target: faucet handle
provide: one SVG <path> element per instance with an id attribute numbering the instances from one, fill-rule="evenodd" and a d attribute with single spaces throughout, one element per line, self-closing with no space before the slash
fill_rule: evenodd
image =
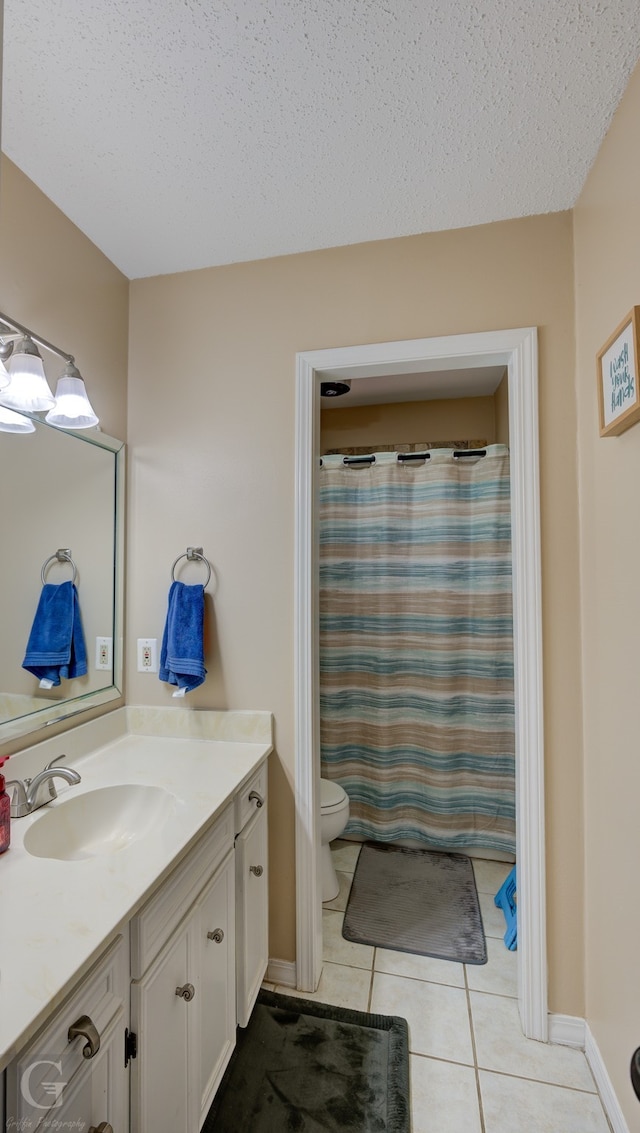
<path id="1" fill-rule="evenodd" d="M 29 809 L 27 801 L 27 789 L 30 783 L 30 779 L 23 780 L 8 780 L 5 784 L 6 788 L 11 791 L 10 814 L 11 818 L 23 817 L 29 813 Z"/>
<path id="2" fill-rule="evenodd" d="M 67 755 L 63 754 L 61 756 L 53 759 L 46 765 L 44 770 L 50 770 L 61 766 L 65 766 L 63 761 L 64 761 Z M 57 799 L 57 789 L 56 789 L 53 777 L 48 780 L 49 794 L 50 800 Z"/>

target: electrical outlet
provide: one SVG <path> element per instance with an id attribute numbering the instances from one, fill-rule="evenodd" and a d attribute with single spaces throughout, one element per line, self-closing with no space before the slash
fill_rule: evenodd
<path id="1" fill-rule="evenodd" d="M 108 637 L 96 637 L 95 669 L 108 671 L 112 670 L 113 665 L 112 650 L 112 638 Z"/>
<path id="2" fill-rule="evenodd" d="M 158 673 L 157 643 L 157 639 L 144 638 L 137 641 L 137 668 L 139 672 L 154 673 Z"/>

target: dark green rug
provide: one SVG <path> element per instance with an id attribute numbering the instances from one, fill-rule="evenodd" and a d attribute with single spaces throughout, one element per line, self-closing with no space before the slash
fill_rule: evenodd
<path id="1" fill-rule="evenodd" d="M 408 1033 L 406 1020 L 398 1017 L 369 1014 L 261 990 L 246 1030 L 238 1030 L 238 1043 L 202 1129 L 202 1133 L 410 1133 Z"/>

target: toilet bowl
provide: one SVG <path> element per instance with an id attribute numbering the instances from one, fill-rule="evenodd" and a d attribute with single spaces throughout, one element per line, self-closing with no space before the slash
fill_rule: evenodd
<path id="1" fill-rule="evenodd" d="M 320 785 L 321 819 L 320 823 L 321 843 L 322 896 L 322 902 L 333 900 L 339 893 L 339 882 L 331 859 L 330 842 L 337 838 L 343 833 L 349 818 L 349 799 L 347 793 L 338 783 L 321 778 Z"/>

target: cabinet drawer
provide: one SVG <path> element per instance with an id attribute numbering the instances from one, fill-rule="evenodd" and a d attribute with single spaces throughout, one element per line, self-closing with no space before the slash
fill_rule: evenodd
<path id="1" fill-rule="evenodd" d="M 133 979 L 140 979 L 196 899 L 208 879 L 232 847 L 234 838 L 233 803 L 230 803 L 212 827 L 162 885 L 160 892 L 149 901 L 131 923 L 131 975 Z"/>
<path id="2" fill-rule="evenodd" d="M 128 1117 L 128 1072 L 124 1069 L 123 1050 L 123 1038 L 125 1027 L 124 1013 L 120 1012 L 110 1024 L 103 1037 L 99 1053 L 78 1072 L 70 1083 L 65 1083 L 55 1104 L 43 1114 L 37 1127 L 37 1133 L 52 1133 L 65 1130 L 87 1131 L 92 1127 L 98 1129 L 101 1121 L 108 1121 L 115 1133 L 125 1133 L 129 1126 Z M 31 1131 L 36 1129 L 36 1124 L 16 1127 Z M 56 1078 L 55 1070 L 50 1077 Z"/>
<path id="3" fill-rule="evenodd" d="M 10 1127 L 27 1129 L 34 1128 L 42 1113 L 50 1107 L 56 1091 L 66 1087 L 83 1068 L 93 1064 L 82 1056 L 86 1041 L 82 1036 L 69 1041 L 68 1030 L 84 1015 L 89 1016 L 100 1037 L 100 1049 L 106 1033 L 118 1013 L 123 1021 L 125 1005 L 128 1013 L 128 950 L 122 936 L 118 938 L 48 1023 L 7 1069 L 7 1121 Z M 124 1038 L 124 1021 L 121 1034 Z"/>
<path id="4" fill-rule="evenodd" d="M 267 765 L 266 760 L 251 779 L 235 797 L 235 834 L 239 833 L 256 811 L 260 809 L 257 799 L 250 797 L 253 792 L 257 793 L 265 806 L 267 797 Z"/>

